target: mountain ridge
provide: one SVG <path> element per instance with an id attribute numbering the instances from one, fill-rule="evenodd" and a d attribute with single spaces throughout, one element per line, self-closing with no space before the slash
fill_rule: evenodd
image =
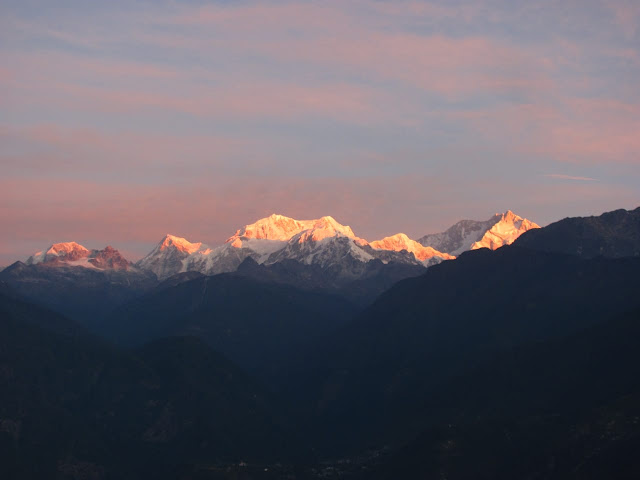
<path id="1" fill-rule="evenodd" d="M 202 242 L 193 242 L 173 234 L 166 234 L 149 253 L 135 263 L 129 262 L 117 250 L 109 246 L 102 250 L 91 250 L 73 241 L 53 244 L 47 249 L 30 256 L 25 263 L 29 265 L 45 264 L 49 266 L 78 266 L 88 268 L 122 270 L 137 269 L 153 272 L 161 281 L 182 272 L 196 271 L 206 275 L 211 275 L 236 271 L 240 264 L 249 257 L 261 264 L 269 264 L 292 259 L 305 264 L 318 264 L 326 269 L 341 263 L 366 263 L 377 258 L 385 264 L 392 261 L 428 267 L 444 260 L 450 260 L 465 250 L 485 247 L 493 249 L 512 242 L 524 231 L 539 226 L 508 211 L 504 215 L 497 214 L 486 222 L 462 221 L 441 234 L 423 236 L 417 242 L 403 233 L 398 233 L 370 242 L 356 235 L 348 225 L 343 225 L 330 216 L 307 220 L 299 220 L 275 213 L 240 228 L 221 245 L 211 247 Z M 476 233 L 449 251 L 443 251 L 438 245 L 446 246 L 439 238 L 454 229 L 462 230 L 463 237 L 466 229 Z"/>
<path id="2" fill-rule="evenodd" d="M 52 244 L 47 250 L 38 252 L 28 258 L 26 262 L 27 265 L 70 266 L 76 266 L 104 270 L 108 269 L 115 270 L 128 270 L 134 268 L 133 263 L 124 258 L 119 251 L 108 245 L 103 250 L 96 249 L 90 250 L 75 241 Z"/>
<path id="3" fill-rule="evenodd" d="M 627 256 L 640 256 L 640 206 L 632 210 L 620 209 L 604 213 L 598 216 L 580 217 L 571 217 L 560 220 L 549 225 L 543 229 L 526 232 L 517 241 L 517 245 L 542 251 L 562 253 L 579 256 L 583 258 L 593 258 L 599 256 L 611 258 L 617 258 Z"/>
<path id="4" fill-rule="evenodd" d="M 318 264 L 325 268 L 329 268 L 338 263 L 366 263 L 377 258 L 386 263 L 392 260 L 397 262 L 422 265 L 427 267 L 445 260 L 451 260 L 464 250 L 486 247 L 492 249 L 511 243 L 523 232 L 539 226 L 509 211 L 502 214 L 497 214 L 487 222 L 473 222 L 484 226 L 482 231 L 456 250 L 457 254 L 445 252 L 433 245 L 426 245 L 423 237 L 422 242 L 411 239 L 403 232 L 370 242 L 356 235 L 350 227 L 340 223 L 330 216 L 309 220 L 300 220 L 276 214 L 260 219 L 239 229 L 222 245 L 210 248 L 201 243 L 192 243 L 186 239 L 178 238 L 180 243 L 190 247 L 186 249 L 162 249 L 167 242 L 163 239 L 150 253 L 136 264 L 142 268 L 149 268 L 162 279 L 181 272 L 194 271 L 209 275 L 235 271 L 246 258 L 251 258 L 260 264 L 270 264 L 285 260 L 293 259 L 305 264 Z M 159 252 L 166 251 L 164 260 Z"/>
<path id="5" fill-rule="evenodd" d="M 503 214 L 497 213 L 486 221 L 462 220 L 443 232 L 432 234 L 427 234 L 416 241 L 426 247 L 431 247 L 444 253 L 452 255 L 458 255 L 465 251 L 481 248 L 488 248 L 493 250 L 512 243 L 522 234 L 529 230 L 541 228 L 536 223 L 515 214 L 510 209 Z"/>

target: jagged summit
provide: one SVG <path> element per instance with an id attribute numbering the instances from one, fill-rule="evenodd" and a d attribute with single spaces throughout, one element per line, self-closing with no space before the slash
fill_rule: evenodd
<path id="1" fill-rule="evenodd" d="M 512 243 L 521 235 L 528 230 L 541 227 L 535 223 L 523 218 L 509 210 L 503 214 L 496 214 L 497 221 L 483 236 L 479 241 L 475 242 L 471 245 L 471 249 L 486 248 L 494 250 L 504 245 L 508 245 Z"/>
<path id="2" fill-rule="evenodd" d="M 228 239 L 226 243 L 231 243 L 238 238 L 275 240 L 286 241 L 294 235 L 305 229 L 300 221 L 281 215 L 273 214 L 268 217 L 263 218 L 252 224 L 246 225 L 241 229 L 238 229 L 235 234 Z"/>
<path id="3" fill-rule="evenodd" d="M 158 245 L 159 250 L 164 250 L 173 247 L 180 251 L 185 252 L 192 253 L 200 249 L 203 243 L 192 243 L 184 238 L 175 236 L 168 233 Z"/>
<path id="4" fill-rule="evenodd" d="M 498 213 L 485 221 L 461 220 L 444 232 L 426 235 L 418 240 L 421 245 L 431 247 L 439 251 L 456 256 L 467 250 L 482 248 L 496 249 L 504 245 L 512 244 L 522 233 L 534 228 L 540 228 L 537 224 L 519 216 L 510 210 L 503 213 Z"/>
<path id="5" fill-rule="evenodd" d="M 310 220 L 298 220 L 278 214 L 272 214 L 240 229 L 231 237 L 227 241 L 227 243 L 232 243 L 239 239 L 262 239 L 269 240 L 288 241 L 297 234 L 307 230 L 326 230 L 326 234 L 317 233 L 316 238 L 329 236 L 337 233 L 352 238 L 356 238 L 352 230 L 349 226 L 342 225 L 330 216 L 324 216 L 318 219 Z M 314 239 L 312 235 L 308 238 Z"/>
<path id="6" fill-rule="evenodd" d="M 98 269 L 129 270 L 132 265 L 127 259 L 122 256 L 118 250 L 110 246 L 106 246 L 103 250 L 93 250 L 88 257 L 88 262 Z"/>
<path id="7" fill-rule="evenodd" d="M 147 255 L 134 265 L 141 270 L 152 272 L 161 280 L 182 272 L 198 272 L 208 275 L 235 271 L 244 260 L 250 258 L 259 264 L 268 265 L 289 260 L 339 271 L 348 267 L 351 276 L 361 270 L 362 265 L 374 260 L 404 264 L 430 266 L 443 260 L 453 259 L 463 251 L 485 247 L 493 249 L 512 242 L 522 233 L 538 226 L 508 210 L 483 222 L 463 220 L 441 234 L 427 235 L 416 242 L 402 232 L 370 243 L 356 235 L 350 226 L 344 225 L 331 216 L 324 216 L 316 219 L 300 220 L 277 214 L 271 214 L 239 229 L 224 244 L 211 248 L 201 242 L 194 242 L 172 234 L 166 234 Z M 27 265 L 42 263 L 49 265 L 74 266 L 101 269 L 127 269 L 134 266 L 110 246 L 102 250 L 90 250 L 75 242 L 52 244 L 46 251 L 39 252 L 28 259 Z"/>
<path id="8" fill-rule="evenodd" d="M 207 252 L 211 250 L 201 242 L 195 243 L 190 242 L 184 238 L 168 234 L 154 247 L 150 253 L 136 263 L 136 267 L 153 272 L 159 279 L 163 279 L 185 270 L 184 263 L 190 256 L 200 252 Z"/>
<path id="9" fill-rule="evenodd" d="M 27 265 L 36 265 L 41 264 L 51 266 L 78 266 L 103 270 L 107 269 L 114 270 L 127 270 L 131 267 L 131 263 L 122 256 L 119 251 L 112 247 L 108 246 L 101 250 L 96 249 L 90 250 L 83 246 L 75 242 L 65 242 L 53 244 L 45 251 L 38 252 L 27 259 Z"/>
<path id="10" fill-rule="evenodd" d="M 399 233 L 392 236 L 386 237 L 380 240 L 374 241 L 369 244 L 373 249 L 399 251 L 405 250 L 413 254 L 419 260 L 423 262 L 436 258 L 442 260 L 454 259 L 455 256 L 440 252 L 431 247 L 426 247 L 411 239 L 405 233 Z"/>
<path id="11" fill-rule="evenodd" d="M 604 213 L 598 216 L 566 218 L 551 224 L 542 229 L 530 231 L 518 239 L 517 244 L 531 249 L 579 256 L 583 258 L 592 258 L 601 256 L 611 258 L 640 256 L 640 206 L 632 210 L 620 209 Z"/>
<path id="12" fill-rule="evenodd" d="M 244 260 L 251 258 L 259 264 L 271 264 L 286 260 L 294 260 L 307 265 L 318 265 L 323 268 L 366 263 L 376 258 L 385 263 L 392 261 L 417 265 L 422 263 L 413 256 L 399 250 L 390 250 L 384 253 L 370 247 L 367 241 L 356 236 L 351 227 L 343 225 L 330 216 L 326 216 L 309 220 L 298 220 L 283 215 L 273 214 L 237 230 L 223 245 L 211 249 L 201 243 L 192 243 L 185 239 L 168 234 L 148 255 L 138 262 L 137 267 L 152 271 L 161 279 L 183 272 L 196 271 L 209 275 L 235 271 Z M 421 246 L 424 258 L 432 253 Z"/>
<path id="13" fill-rule="evenodd" d="M 72 261 L 76 261 L 88 256 L 90 252 L 87 248 L 73 241 L 53 244 L 45 251 L 40 251 L 29 257 L 26 263 L 29 265 L 50 262 L 55 260 Z"/>
<path id="14" fill-rule="evenodd" d="M 534 227 L 533 223 L 521 218 L 510 210 L 502 214 L 498 214 L 485 222 L 462 221 L 454 226 L 453 247 L 446 250 L 435 245 L 414 241 L 404 234 L 398 234 L 370 243 L 356 235 L 349 226 L 341 224 L 331 216 L 324 216 L 316 219 L 300 220 L 274 213 L 239 229 L 223 244 L 212 249 L 201 243 L 193 243 L 183 238 L 168 234 L 154 250 L 136 265 L 141 268 L 152 271 L 162 279 L 181 272 L 194 271 L 209 275 L 235 271 L 242 262 L 249 258 L 260 264 L 268 265 L 287 260 L 293 260 L 308 265 L 317 265 L 323 268 L 342 268 L 349 264 L 353 273 L 353 266 L 377 259 L 385 263 L 391 262 L 430 266 L 443 260 L 452 259 L 460 252 L 474 248 L 488 247 L 493 248 L 512 242 L 521 232 Z"/>

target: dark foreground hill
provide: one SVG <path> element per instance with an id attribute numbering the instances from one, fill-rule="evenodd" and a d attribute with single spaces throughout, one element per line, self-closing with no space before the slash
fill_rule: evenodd
<path id="1" fill-rule="evenodd" d="M 27 265 L 21 262 L 16 262 L 0 272 L 0 281 L 4 281 L 17 293 L 29 301 L 60 313 L 89 328 L 93 327 L 103 315 L 117 306 L 141 295 L 152 288 L 158 283 L 154 274 L 137 270 L 116 270 L 112 269 L 100 270 L 76 266 L 40 264 L 34 265 Z"/>
<path id="2" fill-rule="evenodd" d="M 296 378 L 289 396 L 299 398 L 298 404 L 309 408 L 301 414 L 310 421 L 314 431 L 321 434 L 317 441 L 330 451 L 383 444 L 410 437 L 419 429 L 424 400 L 438 392 L 449 379 L 466 371 L 496 352 L 534 342 L 543 342 L 572 335 L 616 315 L 640 306 L 640 258 L 582 260 L 578 257 L 534 251 L 513 246 L 494 251 L 480 250 L 464 254 L 456 260 L 432 267 L 422 277 L 401 281 L 384 294 L 354 321 L 335 335 L 330 342 L 309 355 L 304 367 L 287 374 Z"/>
<path id="3" fill-rule="evenodd" d="M 370 305 L 378 296 L 400 280 L 421 275 L 425 272 L 425 266 L 394 261 L 397 254 L 390 255 L 388 263 L 384 263 L 379 259 L 371 260 L 363 266 L 358 277 L 347 281 L 339 281 L 340 268 L 336 266 L 325 268 L 318 265 L 307 265 L 294 260 L 287 259 L 268 265 L 258 264 L 249 256 L 238 268 L 234 275 L 251 278 L 262 282 L 293 286 L 308 291 L 321 292 L 342 297 L 354 304 L 363 307 Z M 384 253 L 378 252 L 379 257 Z"/>
<path id="4" fill-rule="evenodd" d="M 599 216 L 567 218 L 549 225 L 542 229 L 531 230 L 522 235 L 515 243 L 520 246 L 542 251 L 571 254 L 586 258 L 593 258 L 599 256 L 611 258 L 617 258 L 633 256 L 640 256 L 640 206 L 634 210 L 628 210 L 621 209 L 605 213 Z"/>
<path id="5" fill-rule="evenodd" d="M 640 310 L 635 310 L 564 339 L 528 345 L 499 352 L 463 374 L 451 380 L 432 396 L 424 400 L 423 411 L 428 415 L 423 420 L 430 425 L 413 441 L 389 458 L 374 474 L 369 471 L 367 478 L 399 478 L 498 479 L 529 478 L 554 479 L 640 479 L 640 461 L 634 453 L 640 448 Z"/>
<path id="6" fill-rule="evenodd" d="M 191 338 L 162 339 L 133 353 L 123 353 L 79 331 L 70 334 L 46 328 L 48 321 L 62 322 L 56 314 L 2 295 L 0 301 L 0 478 L 61 478 L 68 479 L 179 478 L 195 467 L 245 461 L 284 461 L 304 450 L 299 440 L 294 442 L 270 396 L 255 382 L 229 361 L 212 351 L 201 341 Z"/>
<path id="7" fill-rule="evenodd" d="M 342 298 L 331 294 L 310 292 L 286 285 L 261 281 L 229 274 L 223 274 L 210 277 L 202 277 L 158 289 L 119 308 L 103 322 L 99 330 L 104 335 L 122 345 L 133 346 L 163 337 L 177 335 L 192 335 L 203 339 L 216 350 L 253 372 L 270 375 L 285 361 L 294 361 L 299 349 L 311 342 L 317 342 L 349 321 L 357 310 L 354 306 Z"/>

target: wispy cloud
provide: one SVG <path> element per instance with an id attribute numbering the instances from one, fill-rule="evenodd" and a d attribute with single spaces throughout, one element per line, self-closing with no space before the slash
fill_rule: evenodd
<path id="1" fill-rule="evenodd" d="M 543 176 L 550 178 L 563 180 L 580 181 L 598 181 L 594 178 L 587 177 L 581 176 L 574 176 L 562 174 L 546 174 Z"/>
<path id="2" fill-rule="evenodd" d="M 547 157 L 559 162 L 577 164 L 617 164 L 640 165 L 640 137 L 637 133 L 640 129 L 640 104 L 604 98 L 591 98 L 587 99 L 558 96 L 554 96 L 554 102 L 509 104 L 473 110 L 452 112 L 448 115 L 467 123 L 487 141 L 496 144 L 500 143 L 503 147 L 521 155 L 535 155 Z"/>
<path id="3" fill-rule="evenodd" d="M 627 38 L 632 39 L 636 36 L 640 22 L 640 4 L 634 0 L 606 0 L 605 4 L 611 9 L 615 17 L 615 20 Z"/>

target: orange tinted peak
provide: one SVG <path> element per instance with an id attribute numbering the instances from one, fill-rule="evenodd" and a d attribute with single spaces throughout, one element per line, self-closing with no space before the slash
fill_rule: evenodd
<path id="1" fill-rule="evenodd" d="M 195 252 L 201 247 L 202 243 L 192 243 L 183 238 L 172 235 L 171 234 L 167 234 L 161 243 L 160 249 L 163 250 L 167 248 L 173 247 L 180 251 L 191 253 Z"/>

